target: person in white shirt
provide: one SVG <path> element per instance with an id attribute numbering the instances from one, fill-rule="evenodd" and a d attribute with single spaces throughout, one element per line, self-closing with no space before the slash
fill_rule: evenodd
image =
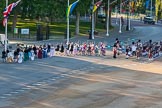
<path id="1" fill-rule="evenodd" d="M 21 49 L 18 56 L 18 63 L 22 63 L 23 62 L 24 54 Z"/>
<path id="2" fill-rule="evenodd" d="M 132 51 L 132 55 L 135 56 L 136 56 L 136 51 L 137 47 L 134 42 L 132 42 L 132 46 L 131 47 Z"/>
<path id="3" fill-rule="evenodd" d="M 50 53 L 50 57 L 53 57 L 55 54 L 55 49 L 54 45 L 51 45 Z"/>
<path id="4" fill-rule="evenodd" d="M 30 52 L 31 52 L 31 57 L 30 58 L 33 62 L 35 57 L 34 51 L 33 48 Z"/>

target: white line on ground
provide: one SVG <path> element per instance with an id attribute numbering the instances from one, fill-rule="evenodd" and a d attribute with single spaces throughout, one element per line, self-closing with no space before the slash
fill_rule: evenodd
<path id="1" fill-rule="evenodd" d="M 12 94 L 16 94 L 20 92 L 18 92 L 9 92 Z"/>
<path id="2" fill-rule="evenodd" d="M 2 94 L 6 96 L 11 96 L 13 94 Z"/>
<path id="3" fill-rule="evenodd" d="M 24 87 L 26 88 L 23 88 L 21 89 L 28 90 L 32 88 Z"/>
<path id="4" fill-rule="evenodd" d="M 21 90 L 16 90 L 16 92 L 22 92 L 26 90 L 19 89 Z"/>
<path id="5" fill-rule="evenodd" d="M 1 96 L 0 98 L 3 99 L 5 99 L 7 97 Z"/>
<path id="6" fill-rule="evenodd" d="M 31 85 L 38 86 L 42 85 L 43 84 L 36 83 Z"/>

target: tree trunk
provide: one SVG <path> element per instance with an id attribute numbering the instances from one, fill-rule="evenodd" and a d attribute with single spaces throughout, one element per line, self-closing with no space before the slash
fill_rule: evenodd
<path id="1" fill-rule="evenodd" d="M 18 14 L 15 10 L 13 20 L 12 31 L 13 33 L 15 26 L 16 28 L 17 18 Z"/>
<path id="2" fill-rule="evenodd" d="M 79 24 L 80 18 L 80 14 L 81 13 L 77 12 L 76 17 L 76 27 L 75 34 L 78 35 L 79 35 Z"/>
<path id="3" fill-rule="evenodd" d="M 108 11 L 107 4 L 105 7 L 106 18 L 105 16 L 105 23 L 104 27 L 106 30 L 107 26 L 107 21 Z"/>
<path id="4" fill-rule="evenodd" d="M 110 8 L 109 13 L 109 27 L 112 26 L 111 18 L 112 8 Z"/>
<path id="5" fill-rule="evenodd" d="M 98 18 L 98 12 L 97 10 L 94 14 L 94 30 L 95 30 Z"/>

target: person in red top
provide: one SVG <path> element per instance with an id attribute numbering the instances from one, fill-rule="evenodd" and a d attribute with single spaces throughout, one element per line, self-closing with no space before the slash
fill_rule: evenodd
<path id="1" fill-rule="evenodd" d="M 114 44 L 113 49 L 113 58 L 116 58 L 117 51 L 117 47 L 116 44 Z"/>

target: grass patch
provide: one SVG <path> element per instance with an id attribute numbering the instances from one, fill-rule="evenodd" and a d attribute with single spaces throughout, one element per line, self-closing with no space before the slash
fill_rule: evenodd
<path id="1" fill-rule="evenodd" d="M 64 36 L 64 35 L 66 31 L 67 26 L 67 22 L 54 22 L 51 24 L 49 24 L 50 32 L 50 38 L 52 38 L 54 36 Z M 23 21 L 17 22 L 16 28 L 18 28 L 19 29 L 19 33 L 20 33 L 20 29 L 22 28 L 29 28 L 30 30 L 30 37 L 32 37 L 36 36 L 37 30 L 37 23 L 33 21 L 27 20 Z M 80 34 L 81 36 L 88 35 L 88 30 L 90 30 L 91 22 L 84 22 L 80 21 Z M 105 32 L 106 28 L 105 30 L 105 24 L 103 23 L 97 23 L 96 25 L 96 29 L 94 30 L 97 30 L 99 32 Z M 72 36 L 76 35 L 75 34 L 75 23 L 74 21 L 72 22 L 71 20 L 70 25 L 70 31 Z M 12 25 L 12 22 L 9 22 L 8 25 L 8 33 L 12 38 L 13 33 L 11 29 Z M 40 22 L 39 24 L 43 25 L 42 26 L 42 31 L 45 36 L 46 31 L 46 27 L 47 23 Z M 0 32 L 3 33 L 4 33 L 4 27 L 1 27 L 1 31 Z M 112 28 L 111 26 L 110 29 Z"/>

